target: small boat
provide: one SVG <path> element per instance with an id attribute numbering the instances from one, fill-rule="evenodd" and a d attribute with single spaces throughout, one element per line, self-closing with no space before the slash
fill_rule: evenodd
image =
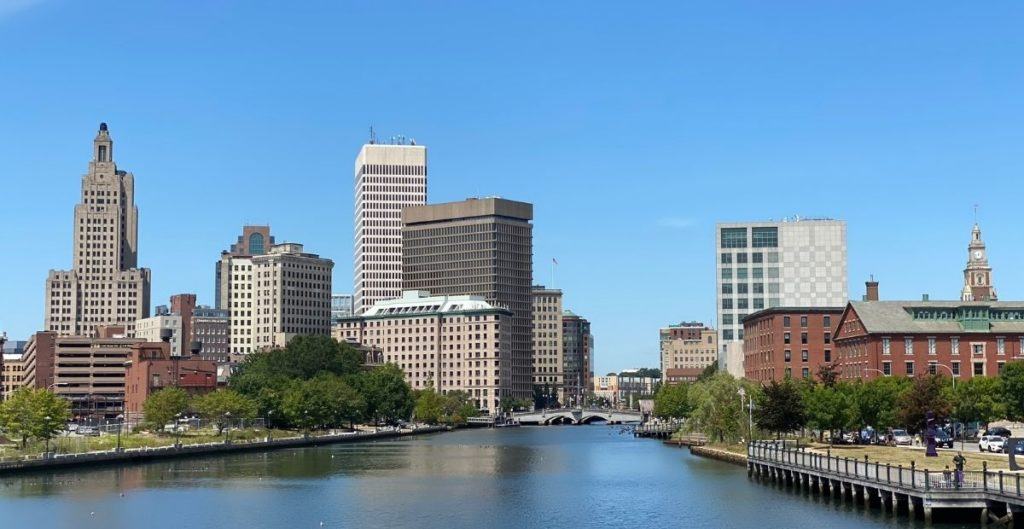
<path id="1" fill-rule="evenodd" d="M 496 428 L 515 427 L 519 427 L 520 425 L 519 421 L 514 418 L 496 418 L 493 427 Z"/>

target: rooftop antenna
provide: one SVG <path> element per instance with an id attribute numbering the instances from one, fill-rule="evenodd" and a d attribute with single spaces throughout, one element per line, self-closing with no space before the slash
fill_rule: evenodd
<path id="1" fill-rule="evenodd" d="M 977 224 L 977 216 L 979 204 L 974 204 L 973 208 L 974 212 L 974 223 Z"/>
<path id="2" fill-rule="evenodd" d="M 371 125 L 369 129 L 369 144 L 376 144 L 377 140 L 376 139 L 376 134 L 373 126 Z"/>

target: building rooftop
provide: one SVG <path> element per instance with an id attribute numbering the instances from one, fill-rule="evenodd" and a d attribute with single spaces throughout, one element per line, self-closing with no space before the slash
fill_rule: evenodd
<path id="1" fill-rule="evenodd" d="M 442 313 L 492 311 L 505 311 L 503 309 L 493 306 L 480 296 L 468 295 L 459 295 L 447 296 L 443 295 L 433 296 L 427 291 L 408 290 L 402 292 L 402 297 L 378 302 L 361 317 L 377 317 Z M 344 319 L 359 319 L 357 318 L 342 318 Z"/>
<path id="2" fill-rule="evenodd" d="M 768 315 L 777 314 L 798 314 L 802 313 L 809 314 L 823 313 L 828 314 L 839 314 L 843 312 L 845 308 L 844 306 L 820 307 L 792 306 L 794 307 L 780 306 L 782 307 L 774 307 L 763 309 L 747 315 L 740 321 L 745 322 L 754 320 Z"/>
<path id="3" fill-rule="evenodd" d="M 969 302 L 957 301 L 852 301 L 850 305 L 859 318 L 866 331 L 872 333 L 924 333 L 928 332 L 943 333 L 980 332 L 1024 332 L 1024 301 Z"/>

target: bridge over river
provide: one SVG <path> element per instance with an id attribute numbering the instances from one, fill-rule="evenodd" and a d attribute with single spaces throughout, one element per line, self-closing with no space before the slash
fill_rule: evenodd
<path id="1" fill-rule="evenodd" d="M 513 416 L 522 424 L 536 424 L 540 425 L 563 424 L 588 424 L 594 422 L 602 421 L 613 424 L 632 423 L 640 423 L 643 419 L 643 414 L 636 411 L 593 408 L 564 408 L 560 409 L 548 409 L 517 413 Z"/>

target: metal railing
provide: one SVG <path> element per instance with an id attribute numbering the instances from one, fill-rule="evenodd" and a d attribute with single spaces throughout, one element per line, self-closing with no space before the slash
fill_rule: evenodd
<path id="1" fill-rule="evenodd" d="M 987 466 L 981 471 L 966 471 L 917 469 L 915 465 L 905 466 L 853 458 L 810 452 L 802 448 L 789 448 L 780 443 L 766 441 L 756 441 L 747 445 L 748 460 L 754 463 L 776 463 L 792 469 L 805 470 L 837 477 L 854 478 L 909 490 L 943 492 L 957 491 L 972 492 L 980 491 L 1017 497 L 1024 497 L 1021 474 L 999 471 L 988 471 Z"/>

